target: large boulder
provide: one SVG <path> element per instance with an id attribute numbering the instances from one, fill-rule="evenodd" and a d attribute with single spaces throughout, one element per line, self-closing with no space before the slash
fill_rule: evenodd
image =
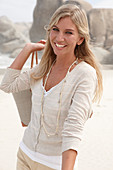
<path id="1" fill-rule="evenodd" d="M 22 33 L 26 38 L 30 39 L 29 35 L 29 31 L 32 25 L 32 23 L 30 22 L 16 22 L 18 23 L 14 23 L 15 27 L 17 31 Z"/>
<path id="2" fill-rule="evenodd" d="M 50 19 L 50 18 L 56 9 L 62 4 L 62 0 L 37 0 L 37 3 L 34 10 L 33 18 L 33 22 L 32 26 L 30 30 L 30 38 L 32 42 L 36 42 L 40 40 L 41 39 L 45 39 L 45 33 L 44 26 L 47 25 Z"/>
<path id="3" fill-rule="evenodd" d="M 63 0 L 64 4 L 68 4 L 69 3 L 74 4 L 80 7 L 81 8 L 83 8 L 86 12 L 87 13 L 88 12 L 92 9 L 92 5 L 88 2 L 83 0 Z"/>
<path id="4" fill-rule="evenodd" d="M 26 44 L 25 43 L 29 42 L 29 39 L 20 32 L 18 31 L 20 30 L 17 30 L 14 23 L 5 16 L 1 16 L 3 17 L 0 17 L 0 52 L 5 53 L 11 53 L 15 50 L 19 48 L 19 49 L 22 48 L 24 48 L 22 47 Z"/>
<path id="5" fill-rule="evenodd" d="M 104 45 L 106 49 L 110 49 L 113 44 L 113 35 L 107 35 L 106 37 L 105 44 Z"/>
<path id="6" fill-rule="evenodd" d="M 103 49 L 105 48 L 97 47 L 92 47 L 92 51 L 95 56 L 97 59 L 101 64 L 109 64 L 108 60 L 107 59 L 111 52 L 108 52 L 110 51 Z"/>
<path id="7" fill-rule="evenodd" d="M 104 59 L 103 64 L 106 64 L 113 65 L 113 45 L 109 50 L 109 55 L 108 55 L 106 59 L 105 57 L 105 61 Z"/>
<path id="8" fill-rule="evenodd" d="M 113 42 L 113 9 L 93 9 L 89 11 L 88 16 L 90 32 L 91 37 L 92 41 L 93 44 L 97 46 L 103 47 L 107 49 L 108 49 L 112 46 Z"/>

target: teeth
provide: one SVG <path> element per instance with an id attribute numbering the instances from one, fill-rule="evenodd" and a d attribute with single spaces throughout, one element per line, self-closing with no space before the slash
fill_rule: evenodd
<path id="1" fill-rule="evenodd" d="M 56 43 L 56 46 L 62 48 L 66 45 L 60 45 Z"/>

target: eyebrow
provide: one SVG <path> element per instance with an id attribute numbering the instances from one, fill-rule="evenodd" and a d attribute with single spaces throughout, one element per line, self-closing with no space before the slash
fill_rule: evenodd
<path id="1" fill-rule="evenodd" d="M 74 32 L 74 29 L 67 28 L 67 29 L 64 30 L 66 31 L 70 31 Z M 55 27 L 59 29 L 56 25 L 53 25 L 53 27 Z"/>

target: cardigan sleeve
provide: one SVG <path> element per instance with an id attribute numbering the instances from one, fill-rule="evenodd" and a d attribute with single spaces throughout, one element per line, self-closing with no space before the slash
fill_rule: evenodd
<path id="1" fill-rule="evenodd" d="M 13 93 L 28 89 L 30 89 L 30 69 L 27 71 L 25 71 L 21 73 L 21 71 L 19 70 L 14 69 L 10 68 L 7 68 L 7 69 L 0 85 L 0 89 L 7 93 L 11 93 L 9 92 Z"/>
<path id="2" fill-rule="evenodd" d="M 62 152 L 63 152 L 70 149 L 76 150 L 78 152 L 80 146 L 80 142 L 82 138 L 83 128 L 84 130 L 84 125 L 86 121 L 89 117 L 91 113 L 92 109 L 91 110 L 92 100 L 94 96 L 97 84 L 97 79 L 95 70 L 93 71 L 88 71 L 83 74 L 79 79 L 79 82 L 77 87 L 74 93 L 72 100 L 71 105 L 69 109 L 68 114 L 65 120 L 62 133 Z"/>

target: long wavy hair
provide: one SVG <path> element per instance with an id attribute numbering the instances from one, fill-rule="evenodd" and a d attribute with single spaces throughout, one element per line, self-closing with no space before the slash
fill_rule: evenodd
<path id="1" fill-rule="evenodd" d="M 98 62 L 92 52 L 89 45 L 89 40 L 90 40 L 88 23 L 86 14 L 84 10 L 79 8 L 78 6 L 70 4 L 65 4 L 67 5 L 63 5 L 57 9 L 51 18 L 50 22 L 48 26 L 46 26 L 47 38 L 47 39 L 43 55 L 42 56 L 41 60 L 37 69 L 31 76 L 36 80 L 40 79 L 45 76 L 48 72 L 52 64 L 56 58 L 56 56 L 54 52 L 50 43 L 50 32 L 53 26 L 53 25 L 57 24 L 60 19 L 64 17 L 70 17 L 73 22 L 76 26 L 78 30 L 79 35 L 84 38 L 84 40 L 81 45 L 76 45 L 74 53 L 75 53 L 75 55 L 78 59 L 80 58 L 93 67 L 96 71 L 98 81 L 98 85 L 96 91 L 93 101 L 99 101 L 101 97 L 103 89 L 102 80 L 102 75 L 100 70 L 100 66 Z"/>

